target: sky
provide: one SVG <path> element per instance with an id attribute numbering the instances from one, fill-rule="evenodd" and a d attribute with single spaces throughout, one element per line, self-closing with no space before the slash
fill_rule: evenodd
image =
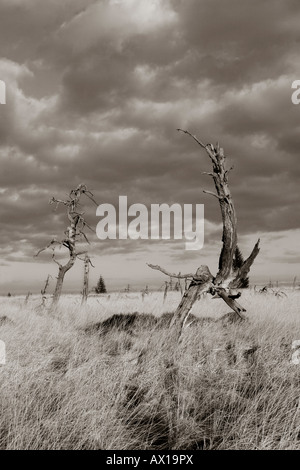
<path id="1" fill-rule="evenodd" d="M 198 266 L 206 263 L 215 274 L 221 246 L 222 225 L 218 201 L 202 190 L 213 190 L 212 179 L 203 173 L 211 171 L 211 162 L 203 150 L 189 136 L 176 132 L 177 128 L 187 129 L 205 142 L 220 143 L 225 152 L 228 167 L 235 166 L 230 173 L 230 186 L 238 217 L 238 242 L 245 258 L 249 255 L 257 239 L 261 238 L 261 250 L 252 268 L 250 278 L 252 284 L 273 281 L 291 281 L 300 274 L 299 228 L 299 151 L 300 105 L 292 104 L 292 81 L 299 79 L 300 5 L 297 0 L 226 0 L 50 0 L 0 0 L 0 79 L 6 83 L 6 104 L 0 104 L 0 221 L 0 293 L 39 292 L 49 272 L 52 276 L 50 290 L 54 287 L 57 265 L 51 261 L 51 251 L 33 256 L 53 238 L 62 239 L 68 223 L 64 207 L 55 208 L 47 203 L 52 196 L 65 200 L 71 189 L 83 182 L 93 193 L 97 204 L 117 204 L 120 195 L 128 196 L 128 203 L 153 204 L 204 204 L 205 233 L 203 249 L 196 251 L 186 251 L 184 240 L 99 240 L 93 232 L 87 233 L 90 243 L 88 249 L 93 262 L 90 285 L 95 285 L 101 273 L 109 290 L 124 289 L 128 283 L 135 289 L 160 287 L 166 279 L 164 275 L 149 268 L 146 263 L 159 264 L 172 272 L 195 272 Z M 65 291 L 81 291 L 83 264 L 78 259 L 75 266 L 65 277 Z M 99 221 L 94 204 L 87 198 L 82 202 L 87 222 L 95 228 Z M 62 249 L 57 256 L 65 256 Z"/>

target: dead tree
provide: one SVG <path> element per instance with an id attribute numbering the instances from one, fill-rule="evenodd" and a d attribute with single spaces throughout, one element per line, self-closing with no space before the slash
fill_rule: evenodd
<path id="1" fill-rule="evenodd" d="M 69 220 L 69 225 L 64 233 L 65 237 L 62 241 L 58 241 L 55 239 L 51 240 L 47 246 L 38 251 L 37 256 L 43 251 L 50 247 L 53 252 L 52 257 L 53 261 L 58 265 L 58 273 L 56 285 L 53 297 L 53 301 L 52 305 L 56 305 L 61 295 L 65 275 L 73 266 L 78 256 L 86 253 L 86 251 L 76 252 L 76 243 L 82 239 L 89 243 L 88 239 L 84 231 L 87 226 L 91 230 L 92 230 L 83 217 L 84 213 L 83 212 L 79 212 L 81 196 L 85 195 L 97 205 L 96 201 L 94 200 L 93 195 L 84 184 L 80 184 L 77 188 L 70 191 L 69 196 L 67 200 L 62 200 L 52 197 L 48 203 L 56 205 L 55 211 L 60 204 L 64 205 L 67 209 L 67 216 Z M 55 248 L 62 247 L 67 247 L 69 259 L 65 265 L 61 264 L 55 257 Z"/>
<path id="2" fill-rule="evenodd" d="M 169 276 L 180 279 L 190 280 L 191 281 L 184 294 L 178 307 L 174 314 L 170 327 L 173 333 L 168 336 L 170 340 L 174 345 L 179 339 L 185 322 L 194 303 L 201 294 L 208 293 L 218 297 L 222 298 L 238 317 L 243 318 L 243 314 L 246 310 L 236 300 L 241 294 L 236 294 L 232 291 L 239 286 L 241 279 L 245 278 L 249 272 L 251 266 L 259 251 L 259 239 L 256 243 L 250 255 L 234 274 L 233 269 L 233 262 L 237 244 L 237 218 L 231 194 L 228 185 L 228 176 L 230 169 L 225 169 L 225 158 L 224 151 L 217 142 L 216 147 L 211 144 L 204 144 L 187 130 L 177 129 L 192 137 L 207 153 L 212 163 L 212 172 L 204 173 L 212 178 L 215 186 L 216 192 L 204 191 L 204 193 L 210 194 L 218 200 L 220 206 L 223 224 L 222 247 L 219 260 L 219 268 L 216 276 L 213 276 L 208 267 L 204 265 L 200 266 L 195 273 L 177 275 L 169 272 L 159 266 L 149 265 L 152 269 L 156 269 Z"/>
<path id="3" fill-rule="evenodd" d="M 142 295 L 142 299 L 144 302 L 144 299 L 145 295 L 149 295 L 149 289 L 147 284 L 144 290 L 143 288 L 142 292 L 141 290 Z"/>
<path id="4" fill-rule="evenodd" d="M 171 275 L 170 278 L 169 282 L 167 281 L 165 281 L 164 295 L 163 303 L 166 300 L 168 292 L 176 291 L 180 291 L 182 296 L 183 293 L 182 288 L 180 281 L 177 275 L 177 280 L 174 284 Z M 180 277 L 180 272 L 179 275 Z"/>
<path id="5" fill-rule="evenodd" d="M 30 292 L 28 292 L 25 299 L 25 304 L 27 304 L 29 299 L 29 297 L 33 294 Z"/>
<path id="6" fill-rule="evenodd" d="M 164 293 L 163 302 L 167 301 L 166 300 L 169 287 L 169 282 L 167 281 L 165 281 L 165 286 Z"/>
<path id="7" fill-rule="evenodd" d="M 180 291 L 181 295 L 183 295 L 183 289 L 181 283 L 180 278 L 177 278 L 177 283 L 176 281 L 175 288 L 173 288 L 177 291 Z M 179 272 L 179 277 L 181 274 L 181 272 Z"/>
<path id="8" fill-rule="evenodd" d="M 248 257 L 234 273 L 233 264 L 237 243 L 237 220 L 234 205 L 228 185 L 228 176 L 230 169 L 225 169 L 225 159 L 224 150 L 218 145 L 204 144 L 188 131 L 177 129 L 193 138 L 201 148 L 205 149 L 212 163 L 212 171 L 206 174 L 212 177 L 216 192 L 204 191 L 217 199 L 220 206 L 223 224 L 222 247 L 219 259 L 219 268 L 215 277 L 206 265 L 201 265 L 195 273 L 183 274 L 174 274 L 159 266 L 149 265 L 152 269 L 156 269 L 173 278 L 186 279 L 186 288 L 184 293 L 171 321 L 169 333 L 165 336 L 162 344 L 164 368 L 164 376 L 168 383 L 166 399 L 173 404 L 170 411 L 169 426 L 170 431 L 169 440 L 169 448 L 173 449 L 176 444 L 178 423 L 178 383 L 180 379 L 176 362 L 177 345 L 180 341 L 183 327 L 194 304 L 201 295 L 208 293 L 223 299 L 237 317 L 243 318 L 243 314 L 246 310 L 237 301 L 241 294 L 232 292 L 240 285 L 241 279 L 245 279 L 255 258 L 259 251 L 259 240 Z"/>
<path id="9" fill-rule="evenodd" d="M 84 260 L 84 274 L 83 281 L 82 300 L 82 304 L 86 303 L 89 291 L 89 272 L 90 266 L 94 267 L 92 263 L 90 258 L 86 252 Z"/>
<path id="10" fill-rule="evenodd" d="M 44 287 L 41 291 L 42 298 L 42 302 L 40 306 L 40 307 L 44 307 L 45 305 L 46 299 L 46 295 L 47 289 L 49 285 L 50 279 L 52 276 L 49 274 L 46 279 Z"/>

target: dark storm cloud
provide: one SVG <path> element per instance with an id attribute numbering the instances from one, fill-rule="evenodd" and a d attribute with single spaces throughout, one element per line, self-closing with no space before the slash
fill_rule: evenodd
<path id="1" fill-rule="evenodd" d="M 193 75 L 196 81 L 199 77 L 199 69 L 201 74 L 222 85 L 236 86 L 241 87 L 248 83 L 257 82 L 268 79 L 272 76 L 280 76 L 288 67 L 287 60 L 291 52 L 295 52 L 300 36 L 296 18 L 300 11 L 300 6 L 295 0 L 284 2 L 280 0 L 262 2 L 258 0 L 242 2 L 238 0 L 231 0 L 221 5 L 218 0 L 211 0 L 180 2 L 175 1 L 173 3 L 180 15 L 183 37 L 188 45 L 187 49 L 188 55 L 185 64 L 189 74 Z M 191 69 L 187 66 L 190 59 Z M 183 65 L 182 74 L 186 69 Z"/>
<path id="2" fill-rule="evenodd" d="M 51 40 L 57 29 L 65 22 L 79 15 L 95 1 L 93 0 L 51 0 L 51 2 L 45 2 L 42 0 L 10 0 L 1 0 L 1 24 L 0 33 L 1 55 L 17 62 L 24 62 L 28 59 L 36 59 L 39 55 L 39 51 L 43 50 Z"/>
<path id="3" fill-rule="evenodd" d="M 42 246 L 54 235 L 60 238 L 65 226 L 65 215 L 59 211 L 54 215 L 48 201 L 51 196 L 64 197 L 70 189 L 83 181 L 93 190 L 97 201 L 115 203 L 120 194 L 129 196 L 130 202 L 150 203 L 205 203 L 205 220 L 215 224 L 220 224 L 220 211 L 215 199 L 203 194 L 203 189 L 213 189 L 211 179 L 200 172 L 210 170 L 210 159 L 190 138 L 176 132 L 176 127 L 187 127 L 205 141 L 220 142 L 228 156 L 228 166 L 236 166 L 230 176 L 231 187 L 237 209 L 240 234 L 296 229 L 299 225 L 296 215 L 299 205 L 299 108 L 291 103 L 291 82 L 300 75 L 297 63 L 300 35 L 298 21 L 300 6 L 295 0 L 265 2 L 229 0 L 225 3 L 214 0 L 129 0 L 122 2 L 117 0 L 89 1 L 82 0 L 42 2 L 37 0 L 4 0 L 0 7 L 1 78 L 6 81 L 8 92 L 7 106 L 0 108 L 0 144 L 1 166 L 0 183 L 3 259 L 21 249 L 25 258 Z M 123 253 L 147 249 L 145 243 L 115 242 L 105 246 L 106 253 Z M 87 214 L 96 225 L 95 208 L 90 207 Z M 181 259 L 180 245 L 174 245 L 174 258 Z M 215 243 L 220 234 L 210 229 L 211 243 Z"/>

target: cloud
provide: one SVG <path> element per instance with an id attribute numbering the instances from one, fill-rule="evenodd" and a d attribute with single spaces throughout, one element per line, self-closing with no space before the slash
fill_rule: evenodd
<path id="1" fill-rule="evenodd" d="M 212 179 L 200 173 L 211 169 L 210 159 L 195 142 L 175 130 L 179 127 L 188 128 L 206 142 L 220 142 L 225 150 L 229 167 L 235 164 L 230 176 L 230 184 L 237 211 L 240 238 L 245 241 L 244 250 L 249 252 L 257 234 L 294 233 L 299 226 L 296 216 L 299 205 L 299 168 L 298 160 L 299 108 L 291 103 L 291 82 L 297 78 L 299 30 L 296 18 L 300 6 L 294 0 L 267 2 L 230 0 L 224 5 L 214 0 L 153 0 L 51 1 L 30 0 L 26 3 L 15 0 L 1 2 L 0 11 L 1 18 L 0 39 L 4 59 L 0 59 L 0 78 L 7 83 L 7 104 L 0 108 L 0 147 L 1 169 L 0 177 L 2 260 L 27 260 L 55 234 L 62 237 L 66 222 L 63 211 L 53 212 L 47 201 L 53 196 L 64 198 L 70 189 L 84 181 L 93 191 L 98 202 L 117 203 L 118 195 L 127 195 L 131 203 L 180 203 L 205 204 L 205 221 L 218 229 L 208 229 L 205 247 L 209 262 L 218 257 L 221 235 L 219 207 L 215 199 L 203 193 L 203 189 L 213 189 Z M 126 264 L 126 256 L 148 256 L 148 244 L 132 242 L 111 242 L 102 247 L 92 235 L 93 249 Z M 165 247 L 166 263 L 199 262 L 193 254 L 186 253 L 178 243 Z M 94 208 L 86 204 L 87 216 L 93 225 L 97 223 Z M 291 257 L 282 248 L 281 258 L 289 266 Z M 296 239 L 291 236 L 290 245 L 296 247 Z M 274 257 L 278 250 L 271 243 Z M 271 254 L 264 268 L 267 272 Z"/>
<path id="2" fill-rule="evenodd" d="M 110 48 L 121 51 L 126 40 L 131 37 L 137 35 L 147 35 L 157 31 L 157 29 L 169 27 L 169 25 L 176 26 L 176 13 L 170 8 L 168 0 L 128 0 L 125 2 L 118 0 L 110 0 L 95 3 L 78 15 L 74 17 L 69 21 L 62 24 L 57 33 L 57 41 L 61 42 L 75 53 L 79 53 L 87 51 L 97 43 L 104 42 L 109 42 Z"/>

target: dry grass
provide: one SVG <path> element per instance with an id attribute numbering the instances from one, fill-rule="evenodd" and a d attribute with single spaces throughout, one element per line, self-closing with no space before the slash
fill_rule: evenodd
<path id="1" fill-rule="evenodd" d="M 5 341 L 7 349 L 7 364 L 0 367 L 1 380 L 0 385 L 0 449 L 169 449 L 172 434 L 172 447 L 178 449 L 300 449 L 300 366 L 291 364 L 291 345 L 293 340 L 300 339 L 299 292 L 290 290 L 287 298 L 277 298 L 273 295 L 260 295 L 249 291 L 244 293 L 242 303 L 247 306 L 249 323 L 230 323 L 223 315 L 229 311 L 221 300 L 202 299 L 195 305 L 178 350 L 178 367 L 175 375 L 166 369 L 160 347 L 164 336 L 168 334 L 168 323 L 170 316 L 163 313 L 174 311 L 179 301 L 179 294 L 171 293 L 163 306 L 161 293 L 149 294 L 143 302 L 140 294 L 113 295 L 89 299 L 85 307 L 81 309 L 79 297 L 64 296 L 58 310 L 52 315 L 37 308 L 41 298 L 31 298 L 26 305 L 23 298 L 1 298 L 0 318 L 0 339 Z M 144 359 L 142 370 L 137 366 L 137 358 L 150 337 L 150 348 Z"/>

